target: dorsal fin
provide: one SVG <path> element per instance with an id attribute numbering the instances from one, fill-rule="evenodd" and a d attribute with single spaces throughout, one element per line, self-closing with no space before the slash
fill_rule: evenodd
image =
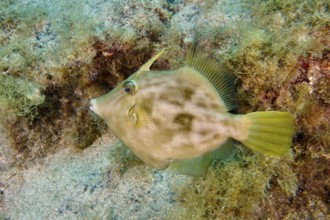
<path id="1" fill-rule="evenodd" d="M 138 76 L 141 72 L 150 71 L 150 68 L 151 66 L 165 50 L 165 48 L 164 48 L 152 57 L 145 63 L 143 64 L 137 72 L 137 74 Z"/>
<path id="2" fill-rule="evenodd" d="M 229 159 L 233 155 L 235 148 L 235 143 L 236 143 L 233 139 L 229 138 L 226 142 L 222 144 L 214 150 L 206 153 L 198 157 L 189 159 L 181 160 L 176 160 L 172 161 L 170 165 L 170 169 L 173 169 L 178 172 L 182 174 L 193 176 L 198 176 L 202 177 L 206 176 L 208 168 L 212 163 L 213 161 L 218 160 L 224 161 Z"/>
<path id="3" fill-rule="evenodd" d="M 235 78 L 233 75 L 226 73 L 216 61 L 210 58 L 201 55 L 200 53 L 196 52 L 197 46 L 195 43 L 191 48 L 187 55 L 185 64 L 190 67 L 193 68 L 204 76 L 214 87 L 220 96 L 222 100 L 225 104 L 228 111 L 232 110 L 237 109 L 238 106 L 236 102 L 235 93 L 235 87 L 234 82 Z"/>

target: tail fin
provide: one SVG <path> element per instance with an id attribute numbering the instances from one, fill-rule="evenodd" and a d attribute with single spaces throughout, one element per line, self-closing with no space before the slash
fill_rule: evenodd
<path id="1" fill-rule="evenodd" d="M 274 156 L 280 156 L 287 152 L 290 148 L 292 142 L 293 128 L 293 118 L 291 114 L 287 112 L 268 111 L 270 112 L 256 112 L 250 113 L 245 116 L 249 120 L 248 135 L 245 140 L 241 141 L 244 145 L 253 150 L 267 155 Z"/>

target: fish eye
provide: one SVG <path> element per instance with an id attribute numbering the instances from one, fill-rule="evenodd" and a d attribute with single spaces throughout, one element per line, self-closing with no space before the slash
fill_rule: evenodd
<path id="1" fill-rule="evenodd" d="M 135 94 L 136 90 L 136 85 L 134 81 L 130 80 L 127 80 L 129 81 L 125 81 L 123 84 L 123 87 L 125 92 L 132 95 Z"/>

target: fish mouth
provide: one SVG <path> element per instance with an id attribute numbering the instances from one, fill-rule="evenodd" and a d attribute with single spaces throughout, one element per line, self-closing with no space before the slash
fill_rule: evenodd
<path id="1" fill-rule="evenodd" d="M 93 98 L 90 102 L 89 109 L 98 114 L 99 114 L 96 107 L 96 100 L 94 99 Z"/>

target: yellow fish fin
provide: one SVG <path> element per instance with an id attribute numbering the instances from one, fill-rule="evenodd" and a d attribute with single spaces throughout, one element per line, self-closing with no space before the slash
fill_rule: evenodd
<path id="1" fill-rule="evenodd" d="M 239 108 L 236 102 L 235 93 L 236 89 L 234 84 L 235 78 L 232 74 L 229 74 L 225 72 L 224 68 L 220 65 L 214 60 L 209 57 L 202 56 L 200 53 L 196 52 L 197 48 L 197 44 L 194 44 L 188 53 L 186 59 L 185 64 L 190 67 L 194 69 L 204 76 L 214 87 L 220 96 L 222 100 L 225 104 L 228 111 L 230 111 Z"/>
<path id="2" fill-rule="evenodd" d="M 146 125 L 150 124 L 151 118 L 147 113 L 146 111 L 145 111 L 141 108 L 136 108 L 135 111 L 136 118 L 136 122 L 135 126 L 139 127 L 137 128 L 146 127 Z"/>
<path id="3" fill-rule="evenodd" d="M 241 141 L 244 145 L 253 150 L 267 155 L 274 156 L 280 156 L 288 152 L 292 143 L 292 137 L 294 133 L 294 121 L 292 116 L 290 113 L 286 112 L 268 111 L 270 112 L 257 112 L 249 113 L 245 116 L 249 121 L 248 131 L 248 135 L 245 140 Z"/>
<path id="4" fill-rule="evenodd" d="M 158 59 L 165 50 L 165 48 L 164 48 L 151 58 L 144 64 L 141 66 L 137 73 L 137 75 L 138 75 L 143 72 L 148 71 L 150 71 L 150 68 L 153 63 Z"/>
<path id="5" fill-rule="evenodd" d="M 182 174 L 193 176 L 198 176 L 202 177 L 206 176 L 208 168 L 215 160 L 226 160 L 232 156 L 235 148 L 235 141 L 229 138 L 226 142 L 214 150 L 206 153 L 201 156 L 195 158 L 180 160 L 173 160 L 170 165 L 170 169 L 174 170 Z"/>

